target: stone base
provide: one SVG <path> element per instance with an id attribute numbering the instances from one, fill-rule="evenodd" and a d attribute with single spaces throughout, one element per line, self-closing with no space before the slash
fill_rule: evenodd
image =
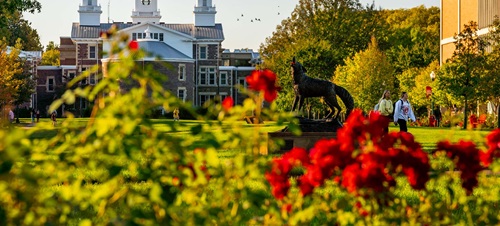
<path id="1" fill-rule="evenodd" d="M 290 150 L 295 147 L 299 147 L 308 150 L 313 147 L 315 143 L 319 140 L 324 139 L 329 139 L 336 138 L 337 132 L 303 132 L 300 136 L 296 136 L 289 132 L 274 132 L 268 133 L 268 137 L 269 143 L 268 148 L 270 153 L 274 153 L 278 152 L 281 153 L 286 152 Z M 285 142 L 284 146 L 279 147 L 276 142 L 279 138 Z"/>

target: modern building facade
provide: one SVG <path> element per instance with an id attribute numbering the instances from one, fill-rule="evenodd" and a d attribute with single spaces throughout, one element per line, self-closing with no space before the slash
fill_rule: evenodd
<path id="1" fill-rule="evenodd" d="M 441 0 L 441 12 L 440 47 L 440 61 L 441 65 L 446 62 L 447 59 L 451 58 L 455 48 L 454 41 L 455 43 L 454 35 L 459 34 L 464 27 L 464 24 L 468 24 L 471 20 L 477 22 L 479 27 L 478 35 L 483 35 L 488 33 L 488 28 L 492 23 L 496 16 L 500 16 L 500 1 L 496 0 Z"/>

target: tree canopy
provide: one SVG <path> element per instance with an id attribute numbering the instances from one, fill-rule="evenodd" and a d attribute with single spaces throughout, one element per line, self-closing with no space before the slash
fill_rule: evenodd
<path id="1" fill-rule="evenodd" d="M 394 69 L 383 52 L 379 50 L 376 40 L 373 38 L 371 43 L 368 48 L 357 53 L 351 58 L 347 58 L 345 61 L 345 66 L 338 66 L 335 75 L 335 83 L 349 90 L 355 101 L 357 107 L 367 112 L 373 109 L 374 105 L 377 104 L 385 89 L 394 93 L 394 82 L 395 78 L 394 73 Z"/>
<path id="2" fill-rule="evenodd" d="M 13 104 L 20 86 L 22 86 L 22 81 L 18 79 L 16 75 L 22 73 L 23 71 L 21 63 L 18 58 L 20 52 L 21 46 L 20 42 L 17 43 L 15 47 L 10 49 L 10 54 L 7 50 L 7 45 L 5 41 L 0 41 L 0 108 L 4 107 L 4 106 L 9 104 Z"/>
<path id="3" fill-rule="evenodd" d="M 422 6 L 410 9 L 388 10 L 376 10 L 373 5 L 362 6 L 358 0 L 323 0 L 313 1 L 301 0 L 290 17 L 281 23 L 271 37 L 267 38 L 260 50 L 264 60 L 263 66 L 272 70 L 278 74 L 280 83 L 283 89 L 277 102 L 279 106 L 288 110 L 293 97 L 289 65 L 292 58 L 296 57 L 308 70 L 309 76 L 328 80 L 332 80 L 337 67 L 345 65 L 350 57 L 365 50 L 371 42 L 369 38 L 374 37 L 377 41 L 377 49 L 384 53 L 384 58 L 393 67 L 391 84 L 387 85 L 394 88 L 393 93 L 398 92 L 400 83 L 397 76 L 407 70 L 422 70 L 434 61 L 438 61 L 439 53 L 439 7 L 426 8 Z M 365 64 L 370 64 L 371 59 L 361 59 L 366 56 L 361 53 L 356 60 Z M 375 103 L 367 103 L 362 106 L 372 108 Z M 382 94 L 378 94 L 366 101 L 372 101 Z M 370 90 L 371 93 L 380 91 L 380 87 L 375 90 Z M 345 85 L 358 88 L 355 84 Z M 353 75 L 345 74 L 346 78 Z"/>
<path id="4" fill-rule="evenodd" d="M 486 42 L 477 35 L 478 25 L 475 21 L 471 21 L 467 24 L 465 24 L 463 29 L 459 34 L 455 35 L 455 46 L 456 48 L 450 60 L 441 68 L 442 76 L 439 77 L 439 87 L 453 96 L 462 99 L 464 102 L 464 128 L 468 128 L 467 127 L 468 101 L 473 99 L 477 100 L 484 95 L 480 94 L 482 81 L 484 81 L 485 70 L 484 69 L 485 56 L 484 51 L 486 44 Z"/>
<path id="5" fill-rule="evenodd" d="M 48 45 L 46 47 L 46 51 L 43 53 L 42 58 L 41 65 L 45 65 L 58 66 L 60 65 L 60 55 L 59 46 L 54 44 L 53 40 L 52 42 L 51 40 Z"/>
<path id="6" fill-rule="evenodd" d="M 0 38 L 6 38 L 8 46 L 14 46 L 18 38 L 22 39 L 23 50 L 36 51 L 43 50 L 39 40 L 39 36 L 36 30 L 31 27 L 31 23 L 23 19 L 22 13 L 27 12 L 31 13 L 40 12 L 41 8 L 41 4 L 35 0 L 4 0 L 0 5 Z"/>

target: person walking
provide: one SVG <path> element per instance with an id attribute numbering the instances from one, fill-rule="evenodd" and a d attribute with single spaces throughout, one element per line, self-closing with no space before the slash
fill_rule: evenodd
<path id="1" fill-rule="evenodd" d="M 9 109 L 8 118 L 10 123 L 14 123 L 15 116 L 13 111 L 11 110 L 13 109 Z"/>
<path id="2" fill-rule="evenodd" d="M 389 90 L 385 90 L 380 100 L 379 101 L 379 110 L 380 114 L 386 118 L 388 123 L 386 127 L 384 129 L 384 133 L 387 134 L 389 130 L 389 122 L 391 122 L 392 118 L 393 111 L 394 109 L 392 101 L 390 99 L 390 92 Z"/>
<path id="3" fill-rule="evenodd" d="M 394 121 L 395 125 L 399 125 L 400 131 L 401 132 L 408 132 L 407 125 L 407 123 L 408 119 L 409 119 L 415 123 L 416 119 L 412 109 L 411 105 L 408 100 L 408 95 L 406 92 L 402 92 L 401 97 L 401 99 L 397 101 L 395 105 L 393 121 Z"/>
<path id="4" fill-rule="evenodd" d="M 173 112 L 173 120 L 175 121 L 179 121 L 180 117 L 179 116 L 179 109 L 177 108 L 175 108 Z"/>
<path id="5" fill-rule="evenodd" d="M 54 110 L 51 114 L 51 119 L 52 121 L 54 126 L 56 126 L 57 122 L 56 120 L 57 114 L 58 113 Z"/>

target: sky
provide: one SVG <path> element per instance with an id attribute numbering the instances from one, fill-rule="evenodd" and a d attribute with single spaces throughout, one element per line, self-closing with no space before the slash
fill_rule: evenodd
<path id="1" fill-rule="evenodd" d="M 237 49 L 248 48 L 257 51 L 261 43 L 264 43 L 266 38 L 271 36 L 277 25 L 290 16 L 299 0 L 253 0 L 249 1 L 239 0 L 211 0 L 217 11 L 215 21 L 223 25 L 225 39 L 222 44 L 223 48 L 232 50 Z M 41 43 L 45 47 L 51 41 L 59 44 L 59 37 L 69 37 L 71 33 L 71 24 L 79 21 L 78 7 L 82 4 L 82 0 L 38 0 L 42 5 L 41 13 L 25 13 L 24 18 L 31 22 L 32 27 L 38 31 Z M 197 0 L 159 0 L 158 5 L 162 16 L 161 21 L 167 23 L 194 23 L 193 10 Z M 97 0 L 102 7 L 101 22 L 107 22 L 109 14 L 110 21 L 121 22 L 132 22 L 131 15 L 135 7 L 135 0 Z M 441 0 L 360 0 L 361 5 L 375 4 L 376 8 L 389 9 L 410 8 L 422 5 L 426 7 L 439 6 Z"/>

